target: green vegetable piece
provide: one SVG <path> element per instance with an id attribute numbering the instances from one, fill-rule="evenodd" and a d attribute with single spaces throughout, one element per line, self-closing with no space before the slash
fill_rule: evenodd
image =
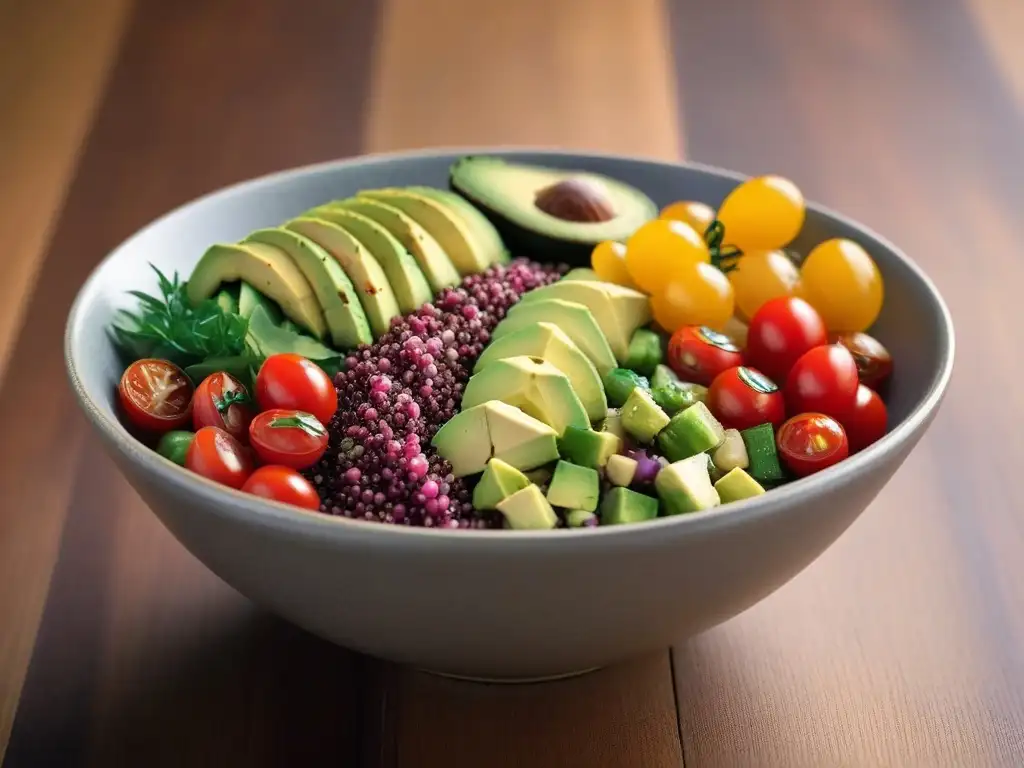
<path id="1" fill-rule="evenodd" d="M 274 325 L 264 306 L 255 306 L 249 319 L 248 344 L 261 359 L 280 353 L 292 353 L 300 355 L 316 363 L 330 375 L 342 370 L 343 356 L 338 352 L 326 346 L 311 337 Z"/>
<path id="2" fill-rule="evenodd" d="M 602 467 L 608 462 L 609 458 L 621 449 L 622 441 L 616 434 L 609 432 L 600 432 L 569 425 L 559 442 L 559 452 L 562 457 L 575 464 L 594 469 Z"/>
<path id="3" fill-rule="evenodd" d="M 655 519 L 658 515 L 659 507 L 658 499 L 621 487 L 614 487 L 607 493 L 602 501 L 600 515 L 601 523 L 605 525 L 611 525 L 643 522 Z"/>
<path id="4" fill-rule="evenodd" d="M 238 314 L 239 287 L 236 283 L 222 286 L 214 298 L 224 314 Z"/>
<path id="5" fill-rule="evenodd" d="M 657 333 L 644 327 L 636 330 L 630 340 L 625 367 L 633 370 L 645 376 L 649 376 L 653 374 L 656 368 L 661 362 L 663 357 L 661 336 Z"/>
<path id="6" fill-rule="evenodd" d="M 252 355 L 240 355 L 231 357 L 213 357 L 185 368 L 184 371 L 197 387 L 205 378 L 214 373 L 223 372 L 230 374 L 240 381 L 251 391 L 253 382 L 250 377 L 250 369 L 254 366 L 258 368 L 262 360 Z"/>
<path id="7" fill-rule="evenodd" d="M 621 411 L 617 408 L 613 408 L 608 411 L 607 415 L 601 423 L 599 431 L 611 434 L 619 438 L 620 441 L 625 441 L 627 437 L 625 430 L 622 426 L 621 417 Z"/>
<path id="8" fill-rule="evenodd" d="M 299 328 L 290 320 L 284 321 L 282 313 L 278 304 L 261 293 L 247 282 L 241 281 L 240 286 L 238 304 L 238 313 L 248 320 L 256 306 L 262 306 L 275 325 L 283 325 L 286 321 L 295 331 Z"/>
<path id="9" fill-rule="evenodd" d="M 720 504 L 720 497 L 712 484 L 709 472 L 709 463 L 705 454 L 696 454 L 686 459 L 675 462 L 660 470 L 655 480 L 655 487 L 668 515 L 674 515 L 709 509 Z"/>
<path id="10" fill-rule="evenodd" d="M 567 526 L 572 528 L 589 527 L 595 527 L 598 523 L 598 517 L 594 512 L 585 510 L 571 510 L 566 513 L 565 518 Z"/>
<path id="11" fill-rule="evenodd" d="M 491 458 L 487 464 L 481 477 L 473 492 L 472 501 L 474 507 L 479 510 L 496 509 L 499 503 L 516 492 L 530 485 L 530 481 L 521 471 L 499 458 Z"/>
<path id="12" fill-rule="evenodd" d="M 539 530 L 556 528 L 558 522 L 558 518 L 550 504 L 536 485 L 530 485 L 513 494 L 499 503 L 497 508 L 510 528 L 524 530 L 535 529 Z"/>
<path id="13" fill-rule="evenodd" d="M 606 467 L 606 476 L 611 483 L 618 486 L 627 487 L 632 484 L 638 464 L 636 460 L 623 455 L 615 455 L 610 457 Z"/>
<path id="14" fill-rule="evenodd" d="M 776 447 L 774 429 L 770 423 L 765 423 L 740 432 L 747 454 L 749 465 L 747 469 L 748 473 L 760 483 L 776 483 L 785 479 L 779 460 Z"/>
<path id="15" fill-rule="evenodd" d="M 622 409 L 622 424 L 627 433 L 641 443 L 650 443 L 670 422 L 669 416 L 658 406 L 648 391 L 637 386 L 630 394 Z"/>
<path id="16" fill-rule="evenodd" d="M 722 472 L 728 472 L 735 468 L 746 469 L 749 465 L 747 451 L 739 431 L 735 429 L 726 429 L 722 443 L 714 451 L 711 457 L 716 468 Z"/>
<path id="17" fill-rule="evenodd" d="M 552 465 L 544 465 L 528 471 L 524 472 L 524 474 L 530 482 L 540 486 L 548 485 L 553 475 L 553 470 Z"/>
<path id="18" fill-rule="evenodd" d="M 557 464 L 546 495 L 549 502 L 554 506 L 572 509 L 580 509 L 592 512 L 596 510 L 599 496 L 599 478 L 596 470 L 560 460 Z"/>
<path id="19" fill-rule="evenodd" d="M 674 381 L 652 389 L 651 393 L 653 398 L 670 416 L 688 408 L 696 402 L 706 402 L 707 388 L 701 385 L 687 382 Z"/>
<path id="20" fill-rule="evenodd" d="M 652 389 L 662 387 L 672 382 L 679 382 L 680 379 L 671 368 L 663 364 L 658 364 L 655 368 L 650 380 Z"/>
<path id="21" fill-rule="evenodd" d="M 737 467 L 728 472 L 713 485 L 718 493 L 722 504 L 754 497 L 765 493 L 765 489 L 741 468 Z"/>
<path id="22" fill-rule="evenodd" d="M 724 429 L 704 403 L 698 402 L 672 417 L 670 423 L 659 435 L 658 444 L 662 454 L 672 463 L 712 449 L 719 445 L 724 438 Z"/>
<path id="23" fill-rule="evenodd" d="M 620 407 L 625 403 L 629 395 L 637 386 L 645 390 L 649 389 L 649 383 L 647 379 L 634 371 L 623 368 L 615 368 L 608 372 L 603 381 L 608 401 L 611 406 Z"/>
<path id="24" fill-rule="evenodd" d="M 184 466 L 186 455 L 195 435 L 192 431 L 174 430 L 164 434 L 160 439 L 156 449 L 158 453 L 178 465 Z"/>

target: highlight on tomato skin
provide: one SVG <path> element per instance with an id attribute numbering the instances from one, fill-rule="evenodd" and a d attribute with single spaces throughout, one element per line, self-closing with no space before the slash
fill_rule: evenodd
<path id="1" fill-rule="evenodd" d="M 749 325 L 744 357 L 747 364 L 756 368 L 777 382 L 785 382 L 790 370 L 801 356 L 810 350 L 827 343 L 827 329 L 821 317 L 811 305 L 797 297 L 786 296 L 766 301 L 754 315 Z"/>
<path id="2" fill-rule="evenodd" d="M 727 336 L 705 326 L 684 326 L 675 331 L 669 340 L 667 354 L 667 364 L 682 380 L 707 386 L 723 371 L 741 365 L 743 361 L 742 350 Z"/>
<path id="3" fill-rule="evenodd" d="M 305 469 L 313 465 L 323 456 L 329 441 L 328 431 L 316 417 L 309 413 L 291 409 L 271 409 L 258 414 L 249 425 L 250 443 L 260 460 L 265 463 L 285 466 L 297 470 Z"/>
<path id="4" fill-rule="evenodd" d="M 850 351 L 841 345 L 827 344 L 811 349 L 800 357 L 789 372 L 784 389 L 788 413 L 820 412 L 840 420 L 846 416 L 854 406 L 859 384 L 856 365 Z"/>
<path id="5" fill-rule="evenodd" d="M 787 468 L 797 477 L 804 477 L 835 465 L 849 456 L 849 443 L 845 431 L 839 422 L 830 416 L 820 413 L 801 413 L 788 419 L 777 431 L 776 440 L 779 454 Z"/>
<path id="6" fill-rule="evenodd" d="M 309 481 L 294 469 L 279 465 L 266 465 L 254 470 L 240 490 L 260 497 L 292 505 L 316 512 L 320 507 L 320 499 L 315 489 Z"/>

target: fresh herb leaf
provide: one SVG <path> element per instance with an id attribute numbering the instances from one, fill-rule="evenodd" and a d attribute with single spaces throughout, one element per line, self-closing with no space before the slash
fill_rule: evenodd
<path id="1" fill-rule="evenodd" d="M 269 428 L 298 428 L 313 437 L 321 437 L 327 434 L 326 430 L 319 420 L 311 414 L 303 412 L 296 411 L 294 416 L 284 416 L 273 418 L 269 424 Z"/>

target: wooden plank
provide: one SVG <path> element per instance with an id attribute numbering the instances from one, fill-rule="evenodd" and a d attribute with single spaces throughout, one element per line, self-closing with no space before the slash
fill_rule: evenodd
<path id="1" fill-rule="evenodd" d="M 1018 250 L 1024 235 L 1018 209 L 1024 190 L 1021 116 L 962 5 L 953 0 L 932 5 L 874 0 L 851 4 L 782 0 L 768 7 L 727 0 L 714 7 L 684 0 L 674 3 L 673 29 L 681 87 L 686 95 L 688 148 L 693 158 L 752 172 L 777 171 L 795 178 L 808 195 L 861 219 L 902 245 L 935 279 L 951 307 L 958 329 L 958 370 L 942 412 L 925 440 L 864 516 L 827 554 L 785 588 L 747 613 L 675 650 L 681 728 L 688 766 L 1016 765 L 1024 758 L 1024 625 L 1019 608 L 1024 598 L 1020 553 L 1024 547 L 1024 494 L 1011 480 L 1024 453 L 1014 417 L 1022 402 L 1012 314 L 1024 273 Z"/>
<path id="2" fill-rule="evenodd" d="M 140 0 L 46 259 L 0 394 L 0 416 L 20 441 L 18 451 L 5 450 L 0 465 L 0 616 L 14 631 L 0 633 L 0 677 L 4 699 L 16 700 L 28 655 L 11 652 L 8 642 L 31 643 L 35 632 L 24 594 L 41 578 L 44 591 L 54 557 L 40 542 L 57 541 L 66 508 L 68 521 L 48 603 L 13 728 L 5 765 L 271 765 L 308 763 L 313 754 L 343 765 L 359 750 L 354 657 L 262 615 L 195 562 L 157 523 L 118 475 L 85 428 L 64 382 L 61 346 L 65 312 L 87 272 L 111 247 L 151 218 L 209 189 L 266 171 L 357 152 L 375 10 L 370 0 L 340 4 L 325 0 L 305 3 L 300 14 L 284 2 L 165 3 Z M 275 56 L 224 55 L 242 38 L 255 51 L 275 51 Z"/>

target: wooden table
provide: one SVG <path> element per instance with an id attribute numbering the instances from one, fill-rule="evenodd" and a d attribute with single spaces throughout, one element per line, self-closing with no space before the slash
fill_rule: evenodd
<path id="1" fill-rule="evenodd" d="M 640 766 L 1015 766 L 1024 764 L 1024 496 L 1017 484 L 1024 458 L 1019 315 L 1024 279 L 1024 53 L 1024 5 L 1012 0 L 525 0 L 492 4 L 471 0 L 134 0 L 0 2 L 0 226 L 5 242 L 0 304 L 0 741 L 5 766 Z M 666 651 L 568 682 L 524 687 L 487 687 L 455 683 L 396 668 L 330 646 L 265 614 L 212 576 L 168 535 L 99 451 L 66 387 L 60 349 L 65 314 L 79 283 L 106 251 L 156 215 L 212 188 L 288 166 L 372 151 L 461 143 L 543 144 L 696 159 L 751 172 L 778 172 L 794 178 L 810 197 L 850 213 L 898 242 L 931 273 L 950 304 L 959 333 L 958 371 L 942 412 L 920 447 L 858 523 L 816 563 L 774 596 L 727 624 Z"/>

